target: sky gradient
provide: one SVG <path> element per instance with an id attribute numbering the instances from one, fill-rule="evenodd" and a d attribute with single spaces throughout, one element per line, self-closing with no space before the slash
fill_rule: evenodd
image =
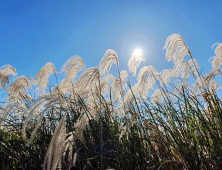
<path id="1" fill-rule="evenodd" d="M 214 55 L 214 51 L 210 47 L 215 43 L 222 42 L 222 10 L 221 12 L 222 1 L 193 1 L 189 0 L 183 1 L 169 1 L 171 0 L 159 1 L 150 0 L 142 1 L 96 1 L 92 0 L 88 1 L 39 1 L 0 0 L 0 66 L 9 64 L 16 68 L 19 76 L 24 75 L 28 77 L 34 77 L 37 72 L 48 62 L 54 63 L 56 70 L 59 71 L 64 63 L 73 55 L 78 55 L 83 58 L 87 68 L 97 66 L 106 50 L 111 49 L 115 50 L 119 58 L 120 68 L 128 70 L 127 63 L 132 54 L 135 49 L 140 48 L 149 64 L 154 66 L 159 72 L 165 69 L 172 69 L 173 64 L 166 61 L 165 56 L 165 50 L 162 49 L 166 39 L 170 34 L 177 33 L 182 35 L 187 45 L 205 73 L 212 67 L 208 59 Z"/>

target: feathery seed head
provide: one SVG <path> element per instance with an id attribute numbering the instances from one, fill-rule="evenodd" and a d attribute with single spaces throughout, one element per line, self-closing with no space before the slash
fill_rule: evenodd
<path id="1" fill-rule="evenodd" d="M 145 66 L 141 68 L 139 73 L 137 77 L 138 83 L 143 87 L 145 86 L 147 82 L 148 82 L 148 83 L 153 85 L 155 82 L 161 78 L 160 74 L 158 73 L 156 69 L 152 66 Z"/>
<path id="2" fill-rule="evenodd" d="M 61 70 L 61 72 L 65 72 L 66 74 L 66 78 L 65 76 L 66 81 L 68 81 L 72 84 L 73 79 L 78 76 L 78 72 L 86 69 L 85 66 L 85 65 L 81 57 L 77 56 L 74 56 L 67 60 L 67 61 L 63 66 Z"/>
<path id="3" fill-rule="evenodd" d="M 30 98 L 26 91 L 27 88 L 30 88 L 30 83 L 28 79 L 24 76 L 22 76 L 18 77 L 12 84 L 11 83 L 8 89 L 8 91 L 9 95 L 8 100 L 12 100 L 10 101 L 13 102 L 22 101 L 23 98 L 30 99 Z"/>
<path id="4" fill-rule="evenodd" d="M 46 65 L 42 67 L 40 71 L 36 73 L 38 74 L 35 75 L 36 82 L 38 83 L 38 87 L 37 90 L 45 92 L 46 87 L 47 88 L 49 76 L 54 73 L 56 76 L 56 71 L 54 66 L 53 63 L 49 62 L 47 63 L 46 64 Z"/>
<path id="5" fill-rule="evenodd" d="M 117 66 L 119 65 L 118 61 L 118 57 L 115 51 L 111 49 L 108 49 L 104 55 L 98 67 L 99 67 L 99 71 L 101 76 L 105 74 L 106 72 L 108 73 L 112 65 L 112 64 L 116 64 Z"/>
<path id="6" fill-rule="evenodd" d="M 215 52 L 216 56 L 211 57 L 209 60 L 213 58 L 213 61 L 211 63 L 213 68 L 218 69 L 219 69 L 222 63 L 222 43 L 216 43 L 212 45 L 212 49 L 214 46 L 218 46 L 215 48 Z"/>
<path id="7" fill-rule="evenodd" d="M 165 46 L 162 48 L 166 49 L 166 58 L 168 61 L 172 61 L 176 62 L 177 60 L 181 60 L 187 55 L 188 55 L 192 56 L 190 51 L 183 39 L 181 35 L 177 34 L 173 34 L 169 36 L 168 35 L 167 41 L 166 39 Z"/>
<path id="8" fill-rule="evenodd" d="M 10 65 L 5 65 L 1 67 L 0 70 L 0 88 L 1 88 L 5 89 L 7 84 L 8 85 L 9 85 L 9 81 L 10 77 L 15 76 L 17 76 L 17 72 L 16 72 L 15 68 L 14 68 Z"/>
<path id="9" fill-rule="evenodd" d="M 133 73 L 134 78 L 136 75 L 136 71 L 138 67 L 139 69 L 139 65 L 141 61 L 146 61 L 143 55 L 136 55 L 134 52 L 128 62 L 128 66 L 130 74 L 131 73 Z"/>
<path id="10" fill-rule="evenodd" d="M 174 70 L 166 69 L 162 71 L 161 71 L 160 75 L 161 73 L 161 79 L 160 84 L 162 87 L 165 83 L 165 85 L 169 84 L 169 83 L 171 79 L 172 78 L 177 76 L 175 71 Z"/>
<path id="11" fill-rule="evenodd" d="M 96 68 L 90 68 L 86 70 L 85 70 L 79 78 L 75 83 L 74 86 L 79 94 L 83 93 L 87 93 L 91 90 L 93 86 L 97 85 L 98 86 L 99 81 L 100 83 L 100 74 L 98 69 Z"/>

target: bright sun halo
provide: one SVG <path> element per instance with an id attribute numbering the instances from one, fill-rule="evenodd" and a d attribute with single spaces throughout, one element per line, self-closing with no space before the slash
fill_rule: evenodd
<path id="1" fill-rule="evenodd" d="M 133 54 L 137 56 L 141 56 L 142 55 L 142 51 L 140 49 L 136 49 Z"/>

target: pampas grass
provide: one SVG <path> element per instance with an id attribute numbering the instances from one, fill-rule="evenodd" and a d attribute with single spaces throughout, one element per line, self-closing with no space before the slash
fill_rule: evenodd
<path id="1" fill-rule="evenodd" d="M 36 74 L 35 79 L 20 76 L 10 84 L 9 80 L 11 76 L 17 76 L 15 69 L 10 65 L 2 67 L 0 71 L 0 85 L 6 92 L 8 97 L 0 111 L 1 117 L 1 127 L 12 127 L 17 133 L 27 152 L 26 157 L 31 159 L 32 151 L 26 148 L 38 147 L 44 157 L 41 157 L 41 164 L 34 162 L 36 167 L 46 169 L 157 169 L 217 169 L 221 167 L 222 154 L 221 144 L 222 124 L 220 90 L 221 86 L 215 77 L 222 75 L 220 70 L 221 44 L 216 44 L 215 56 L 212 62 L 212 69 L 204 75 L 199 74 L 200 67 L 196 59 L 194 59 L 182 36 L 178 34 L 172 34 L 167 38 L 164 48 L 166 52 L 166 60 L 174 63 L 173 69 L 167 69 L 159 72 L 145 60 L 143 55 L 137 56 L 133 54 L 128 63 L 129 70 L 119 70 L 120 66 L 116 52 L 110 49 L 106 51 L 98 66 L 86 69 L 82 58 L 78 56 L 71 57 L 62 67 L 61 73 L 65 73 L 64 79 L 54 87 L 50 87 L 48 83 L 50 74 L 58 75 L 52 63 L 48 63 Z M 8 158 L 1 162 L 1 166 L 5 165 L 4 161 L 10 164 L 14 159 L 18 168 L 32 168 L 24 160 L 19 153 L 23 152 L 17 147 L 13 155 L 8 148 L 12 145 L 4 134 L 15 132 L 3 131 L 0 153 L 6 152 Z M 128 78 L 130 73 L 135 77 L 139 65 L 143 60 L 147 65 L 140 69 L 137 77 L 137 81 L 132 87 Z M 32 90 L 31 86 L 36 86 L 41 93 L 33 98 L 27 94 Z M 110 70 L 113 64 L 117 65 L 119 74 L 115 77 Z M 190 56 L 191 60 L 185 60 L 186 55 Z M 44 149 L 40 146 L 41 142 L 46 145 Z M 83 71 L 81 75 L 77 76 L 79 71 Z"/>

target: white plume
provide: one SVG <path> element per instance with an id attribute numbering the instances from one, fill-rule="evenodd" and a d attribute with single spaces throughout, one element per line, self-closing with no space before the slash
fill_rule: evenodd
<path id="1" fill-rule="evenodd" d="M 166 58 L 168 61 L 172 61 L 176 62 L 178 60 L 183 60 L 183 58 L 187 55 L 188 55 L 192 56 L 190 51 L 183 39 L 181 35 L 177 34 L 173 34 L 169 36 L 168 35 L 167 41 L 166 39 L 165 46 L 162 48 L 166 49 Z"/>
<path id="2" fill-rule="evenodd" d="M 88 93 L 92 88 L 92 87 L 97 85 L 97 87 L 100 81 L 100 74 L 98 69 L 96 68 L 90 68 L 86 70 L 85 70 L 79 78 L 75 83 L 74 86 L 79 94 L 81 95 L 82 94 Z"/>
<path id="3" fill-rule="evenodd" d="M 134 53 L 133 53 L 131 57 L 128 62 L 128 66 L 130 74 L 131 73 L 133 73 L 134 78 L 136 75 L 136 71 L 138 67 L 139 69 L 139 65 L 141 61 L 146 61 L 143 55 L 139 55 L 139 56 Z"/>
<path id="4" fill-rule="evenodd" d="M 214 46 L 218 46 L 215 48 L 215 52 L 216 56 L 211 57 L 209 60 L 212 58 L 213 58 L 213 61 L 211 63 L 213 68 L 218 69 L 219 69 L 222 63 L 222 43 L 216 43 L 212 45 L 212 49 Z"/>
<path id="5" fill-rule="evenodd" d="M 43 66 L 39 72 L 35 75 L 35 78 L 38 84 L 38 86 L 37 91 L 38 89 L 40 93 L 42 91 L 44 93 L 46 88 L 47 88 L 49 76 L 54 73 L 56 76 L 56 71 L 54 66 L 53 63 L 49 62 L 44 66 Z"/>
<path id="6" fill-rule="evenodd" d="M 127 86 L 127 82 L 128 72 L 126 70 L 122 70 L 120 73 L 119 77 L 116 77 L 113 81 L 111 85 L 111 91 L 113 95 L 114 101 L 114 102 L 118 102 L 125 93 Z"/>
<path id="7" fill-rule="evenodd" d="M 111 49 L 108 49 L 104 55 L 103 56 L 102 60 L 100 62 L 99 67 L 99 71 L 101 75 L 101 76 L 105 74 L 106 72 L 108 73 L 112 65 L 112 64 L 116 64 L 117 66 L 119 65 L 118 61 L 118 57 L 115 51 Z"/>
<path id="8" fill-rule="evenodd" d="M 62 118 L 55 131 L 50 142 L 47 152 L 45 156 L 44 161 L 43 170 L 52 170 L 57 169 L 57 165 L 58 166 L 61 166 L 62 156 L 65 150 L 65 145 L 66 129 L 66 125 L 65 118 L 66 117 Z M 60 168 L 62 167 L 58 167 Z"/>
<path id="9" fill-rule="evenodd" d="M 65 72 L 66 73 L 65 80 L 71 82 L 72 84 L 73 79 L 78 76 L 78 72 L 86 69 L 85 66 L 85 65 L 81 57 L 77 56 L 72 56 L 74 57 L 69 58 L 66 62 L 61 69 L 61 72 Z"/>
<path id="10" fill-rule="evenodd" d="M 112 88 L 110 86 L 111 82 L 116 78 L 111 74 L 108 74 L 102 78 L 101 81 L 100 85 L 101 89 L 101 94 L 104 95 L 107 93 L 108 89 Z"/>
<path id="11" fill-rule="evenodd" d="M 20 105 L 16 104 L 9 102 L 11 103 L 7 103 L 3 106 L 4 107 L 0 109 L 0 126 L 2 122 L 3 123 L 11 113 L 15 113 L 14 114 L 21 108 L 24 109 L 23 105 Z"/>
<path id="12" fill-rule="evenodd" d="M 30 84 L 28 79 L 24 76 L 22 76 L 18 77 L 12 84 L 11 83 L 8 89 L 9 97 L 6 99 L 9 100 L 12 102 L 18 102 L 23 100 L 24 99 L 29 100 L 31 97 L 27 94 L 26 89 L 29 88 L 30 88 Z"/>
<path id="13" fill-rule="evenodd" d="M 165 100 L 166 98 L 165 93 L 162 89 L 158 89 L 153 93 L 151 102 L 155 105 L 155 104 L 163 102 L 159 99 L 163 98 L 161 99 Z"/>
<path id="14" fill-rule="evenodd" d="M 10 77 L 15 76 L 17 76 L 17 72 L 16 72 L 15 68 L 14 68 L 10 65 L 5 65 L 0 68 L 1 69 L 0 72 L 0 88 L 6 89 L 5 88 L 7 87 L 5 86 L 9 84 L 9 81 Z"/>
<path id="15" fill-rule="evenodd" d="M 176 61 L 173 69 L 178 77 L 181 76 L 182 79 L 187 79 L 189 78 L 191 74 L 196 75 L 198 75 L 197 69 L 199 69 L 200 68 L 198 62 L 194 59 L 190 59 L 189 61 L 183 60 L 178 60 Z"/>
<path id="16" fill-rule="evenodd" d="M 222 71 L 218 69 L 212 68 L 206 75 L 206 80 L 210 81 L 210 80 L 215 78 L 216 75 L 221 75 L 222 77 Z"/>
<path id="17" fill-rule="evenodd" d="M 138 82 L 141 86 L 142 89 L 147 83 L 151 84 L 148 86 L 150 87 L 150 85 L 155 85 L 153 84 L 162 77 L 160 75 L 157 71 L 153 66 L 145 66 L 141 68 L 139 73 L 137 77 Z"/>
<path id="18" fill-rule="evenodd" d="M 169 84 L 169 83 L 171 79 L 172 78 L 177 76 L 175 71 L 174 70 L 166 69 L 162 71 L 161 71 L 160 75 L 161 73 L 161 79 L 160 84 L 162 87 L 165 83 L 165 85 Z"/>
<path id="19" fill-rule="evenodd" d="M 41 98 L 34 103 L 33 104 L 26 112 L 27 118 L 25 122 L 22 130 L 23 138 L 26 139 L 26 129 L 28 124 L 32 117 L 32 116 L 36 115 L 35 116 L 34 118 L 38 121 L 37 122 L 33 131 L 32 131 L 30 139 L 28 140 L 28 144 L 30 144 L 33 140 L 40 124 L 44 115 L 47 110 L 53 107 L 59 107 L 64 106 L 62 107 L 67 107 L 66 101 L 60 97 L 48 95 L 43 95 L 45 96 L 41 96 Z"/>

